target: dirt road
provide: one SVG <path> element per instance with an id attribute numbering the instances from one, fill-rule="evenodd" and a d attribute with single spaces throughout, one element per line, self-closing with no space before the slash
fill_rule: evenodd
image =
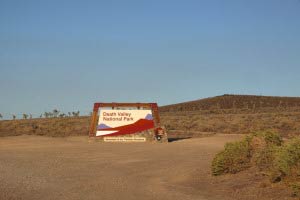
<path id="1" fill-rule="evenodd" d="M 210 137 L 180 140 L 165 144 L 135 143 L 123 144 L 91 142 L 85 137 L 53 138 L 34 136 L 0 137 L 0 199 L 22 199 L 26 200 L 43 199 L 91 199 L 112 200 L 123 199 L 127 200 L 156 199 L 172 200 L 195 199 L 253 199 L 252 192 L 242 192 L 233 194 L 236 189 L 232 189 L 233 182 L 229 181 L 225 177 L 218 179 L 210 176 L 210 164 L 215 153 L 222 149 L 224 144 L 229 141 L 233 141 L 242 138 L 238 135 L 218 135 Z"/>

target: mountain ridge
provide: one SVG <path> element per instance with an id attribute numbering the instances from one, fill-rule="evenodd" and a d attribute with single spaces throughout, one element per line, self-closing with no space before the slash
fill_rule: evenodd
<path id="1" fill-rule="evenodd" d="M 300 107 L 300 97 L 273 96 L 244 95 L 223 94 L 225 95 L 205 98 L 191 101 L 174 104 L 158 107 L 161 112 L 184 111 L 209 110 L 222 109 L 249 109 L 272 108 L 285 108 Z"/>

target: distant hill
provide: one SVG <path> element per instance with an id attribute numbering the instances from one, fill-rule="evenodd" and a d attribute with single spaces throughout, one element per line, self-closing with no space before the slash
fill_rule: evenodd
<path id="1" fill-rule="evenodd" d="M 229 109 L 243 109 L 258 110 L 264 108 L 272 108 L 283 109 L 296 107 L 300 107 L 300 97 L 284 97 L 266 96 L 244 95 L 231 95 L 225 94 L 225 95 L 208 98 L 187 102 L 176 104 L 171 105 L 163 106 L 159 108 L 160 112 L 193 111 L 206 110 Z"/>

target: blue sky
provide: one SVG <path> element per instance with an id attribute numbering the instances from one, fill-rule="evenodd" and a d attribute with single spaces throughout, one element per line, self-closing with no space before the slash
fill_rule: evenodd
<path id="1" fill-rule="evenodd" d="M 0 112 L 7 116 L 13 113 L 32 113 L 36 115 L 56 108 L 65 112 L 79 110 L 86 113 L 90 111 L 94 102 L 157 102 L 161 105 L 169 104 L 229 93 L 286 96 L 300 96 L 300 0 L 181 0 L 164 0 L 76 1 L 30 1 L 0 0 Z"/>

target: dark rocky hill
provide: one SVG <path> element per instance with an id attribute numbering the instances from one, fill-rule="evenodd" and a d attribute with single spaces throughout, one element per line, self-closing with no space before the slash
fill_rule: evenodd
<path id="1" fill-rule="evenodd" d="M 243 95 L 229 95 L 225 94 L 225 95 L 208 98 L 187 102 L 176 104 L 159 107 L 161 112 L 192 111 L 207 110 L 230 109 L 240 109 L 257 110 L 269 108 L 278 109 L 285 109 L 299 107 L 300 109 L 300 97 L 281 97 L 265 96 Z"/>

